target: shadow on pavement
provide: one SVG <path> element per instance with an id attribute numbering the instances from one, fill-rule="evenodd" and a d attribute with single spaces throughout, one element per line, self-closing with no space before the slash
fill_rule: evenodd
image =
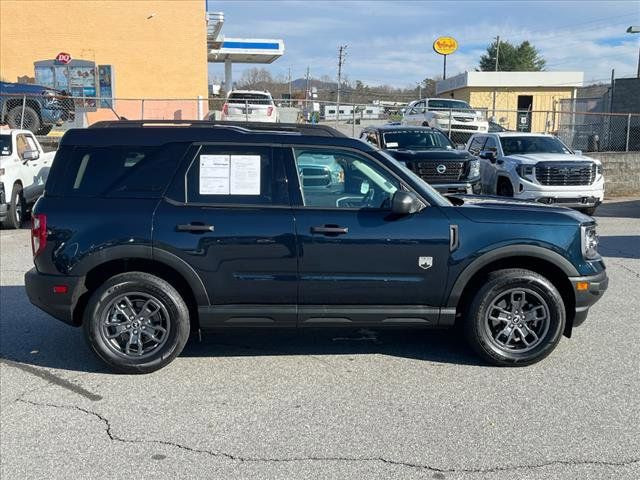
<path id="1" fill-rule="evenodd" d="M 640 199 L 635 199 L 633 200 L 617 202 L 606 201 L 598 207 L 594 217 L 607 217 L 630 218 L 640 218 Z"/>
<path id="2" fill-rule="evenodd" d="M 636 259 L 640 259 L 640 236 L 628 235 L 630 236 L 599 236 L 599 250 L 602 256 L 607 257 L 627 258 Z"/>
<path id="3" fill-rule="evenodd" d="M 193 334 L 181 355 L 190 357 L 278 356 L 382 354 L 438 363 L 477 365 L 483 364 L 462 340 L 456 331 L 422 330 L 404 330 L 332 329 L 283 329 L 239 329 L 203 333 L 201 342 Z M 66 370 L 101 373 L 112 373 L 96 357 L 86 344 L 82 329 L 69 326 L 40 311 L 29 303 L 23 286 L 1 286 L 0 293 L 2 312 L 0 319 L 0 359 L 36 366 Z"/>

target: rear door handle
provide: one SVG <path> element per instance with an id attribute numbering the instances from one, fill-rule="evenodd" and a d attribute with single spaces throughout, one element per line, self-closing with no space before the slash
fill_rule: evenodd
<path id="1" fill-rule="evenodd" d="M 214 232 L 214 225 L 198 224 L 191 224 L 182 224 L 176 225 L 176 230 L 180 232 Z"/>
<path id="2" fill-rule="evenodd" d="M 332 226 L 319 226 L 311 227 L 311 233 L 313 234 L 315 233 L 327 235 L 339 235 L 348 233 L 348 228 L 346 227 L 335 226 L 331 225 Z"/>

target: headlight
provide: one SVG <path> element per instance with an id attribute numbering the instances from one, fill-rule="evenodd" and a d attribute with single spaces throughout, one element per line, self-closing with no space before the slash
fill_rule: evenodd
<path id="1" fill-rule="evenodd" d="M 519 165 L 515 168 L 517 172 L 520 177 L 525 179 L 529 179 L 533 178 L 534 169 L 534 165 Z"/>
<path id="2" fill-rule="evenodd" d="M 584 258 L 590 260 L 598 258 L 599 256 L 597 249 L 599 242 L 599 238 L 596 229 L 596 225 L 581 225 L 581 241 L 582 253 Z"/>
<path id="3" fill-rule="evenodd" d="M 438 118 L 449 118 L 450 115 L 449 112 L 435 112 L 435 116 Z"/>
<path id="4" fill-rule="evenodd" d="M 476 159 L 470 161 L 469 166 L 469 178 L 473 178 L 481 176 L 480 175 L 480 160 Z"/>

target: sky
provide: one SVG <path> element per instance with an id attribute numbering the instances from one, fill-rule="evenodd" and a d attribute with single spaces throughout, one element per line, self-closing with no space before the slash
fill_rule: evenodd
<path id="1" fill-rule="evenodd" d="M 207 11 L 222 11 L 226 15 L 222 34 L 228 37 L 257 38 L 283 38 L 285 45 L 284 56 L 265 67 L 275 76 L 287 77 L 290 67 L 293 79 L 303 77 L 308 65 L 313 78 L 319 78 L 324 74 L 336 79 L 338 48 L 342 43 L 348 45 L 343 72 L 350 81 L 360 80 L 371 85 L 387 84 L 397 87 L 412 87 L 424 78 L 442 75 L 442 57 L 432 51 L 433 40 L 443 35 L 456 37 L 460 49 L 447 58 L 447 76 L 476 69 L 479 58 L 496 36 L 513 43 L 529 40 L 547 61 L 546 71 L 584 71 L 586 83 L 606 82 L 615 68 L 617 78 L 635 76 L 640 46 L 640 34 L 626 34 L 629 25 L 640 25 L 640 0 L 614 1 L 427 1 L 324 1 L 318 0 L 296 1 L 275 1 L 207 0 Z M 209 64 L 210 79 L 223 80 L 223 64 Z M 254 66 L 234 65 L 234 81 L 239 80 L 243 70 Z"/>

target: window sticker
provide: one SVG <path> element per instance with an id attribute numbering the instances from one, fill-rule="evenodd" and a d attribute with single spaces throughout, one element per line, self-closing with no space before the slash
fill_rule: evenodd
<path id="1" fill-rule="evenodd" d="M 202 195 L 229 195 L 230 191 L 230 155 L 200 155 L 199 192 Z"/>
<path id="2" fill-rule="evenodd" d="M 396 148 L 398 147 L 398 143 L 396 142 L 387 142 L 386 145 L 389 148 Z"/>
<path id="3" fill-rule="evenodd" d="M 230 195 L 260 195 L 261 173 L 261 159 L 260 155 L 231 155 L 230 182 Z"/>

